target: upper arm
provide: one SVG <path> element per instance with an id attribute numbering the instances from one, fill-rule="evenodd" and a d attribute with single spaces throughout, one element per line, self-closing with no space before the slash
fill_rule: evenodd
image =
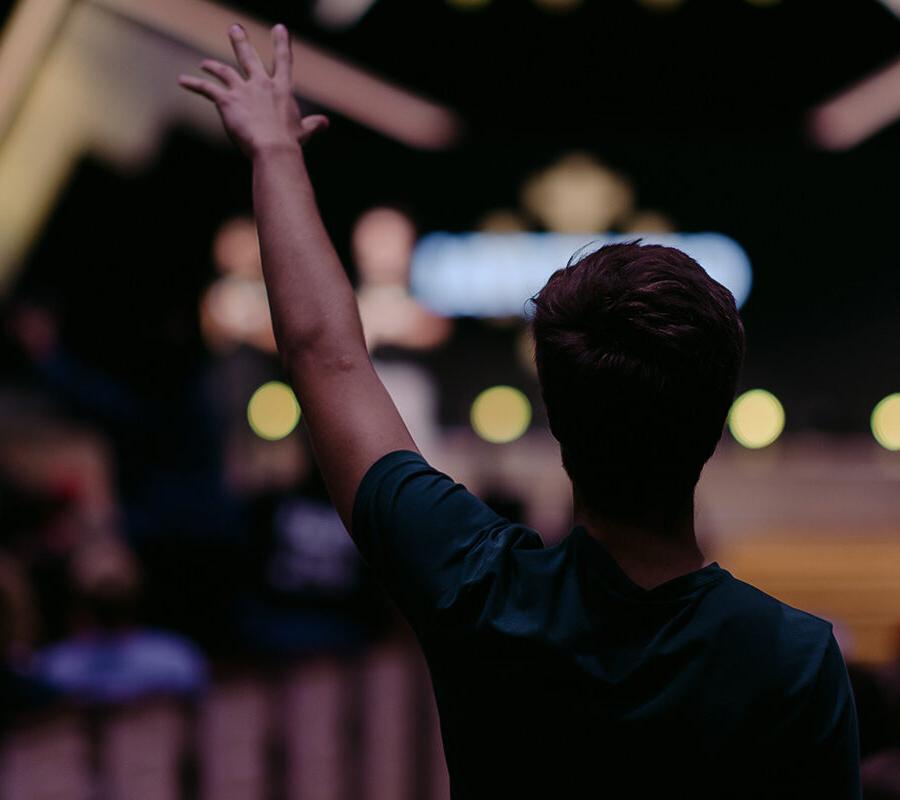
<path id="1" fill-rule="evenodd" d="M 317 462 L 335 507 L 346 527 L 350 530 L 353 504 L 361 480 L 371 466 L 387 453 L 398 450 L 416 451 L 416 446 L 392 399 L 376 373 L 364 345 L 345 350 L 286 353 L 285 361 L 299 400 Z"/>
<path id="2" fill-rule="evenodd" d="M 861 795 L 859 769 L 859 744 L 856 712 L 852 691 L 843 658 L 834 636 L 830 635 L 814 681 L 806 697 L 796 723 L 783 742 L 782 758 L 789 758 L 792 796 L 814 796 L 839 800 L 857 800 Z"/>
<path id="3" fill-rule="evenodd" d="M 432 467 L 417 453 L 399 450 L 382 458 L 366 473 L 356 498 L 353 513 L 353 536 L 361 552 L 407 618 L 419 629 L 440 614 L 452 613 L 456 623 L 473 623 L 480 615 L 492 589 L 513 577 L 518 552 L 543 546 L 538 534 L 526 527 L 508 522 L 462 486 Z"/>

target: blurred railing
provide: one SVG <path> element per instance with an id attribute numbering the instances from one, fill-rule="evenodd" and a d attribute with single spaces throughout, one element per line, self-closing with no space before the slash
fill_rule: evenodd
<path id="1" fill-rule="evenodd" d="M 412 643 L 383 645 L 353 660 L 322 656 L 276 670 L 244 671 L 218 677 L 204 696 L 190 707 L 170 698 L 159 698 L 106 711 L 63 712 L 24 724 L 7 736 L 0 751 L 0 796 L 6 800 L 166 800 L 195 797 L 211 800 L 340 800 L 359 797 L 374 800 L 442 800 L 450 796 L 433 697 L 422 658 Z"/>

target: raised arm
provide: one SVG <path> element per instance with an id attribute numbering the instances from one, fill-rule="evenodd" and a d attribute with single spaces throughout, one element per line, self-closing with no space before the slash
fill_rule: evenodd
<path id="1" fill-rule="evenodd" d="M 179 84 L 215 102 L 228 134 L 253 162 L 253 198 L 261 244 L 262 263 L 279 353 L 296 392 L 309 430 L 316 458 L 338 512 L 349 530 L 355 494 L 366 470 L 382 456 L 394 450 L 416 450 L 415 445 L 394 404 L 372 367 L 364 340 L 354 292 L 322 222 L 305 165 L 302 146 L 328 122 L 321 116 L 302 117 L 292 93 L 290 40 L 286 28 L 280 24 L 272 30 L 275 57 L 273 73 L 268 73 L 242 27 L 233 26 L 229 32 L 240 69 L 209 59 L 200 66 L 218 80 L 214 81 L 182 75 Z"/>

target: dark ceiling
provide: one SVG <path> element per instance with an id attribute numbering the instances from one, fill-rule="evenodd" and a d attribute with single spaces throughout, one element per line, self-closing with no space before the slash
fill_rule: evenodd
<path id="1" fill-rule="evenodd" d="M 743 387 L 764 386 L 779 395 L 788 410 L 788 427 L 864 431 L 874 402 L 900 387 L 900 260 L 894 240 L 898 208 L 894 190 L 900 178 L 900 125 L 888 128 L 849 153 L 816 152 L 803 135 L 803 118 L 809 107 L 898 55 L 900 22 L 874 0 L 786 0 L 767 8 L 737 0 L 687 0 L 673 13 L 650 12 L 633 0 L 589 0 L 571 13 L 549 13 L 524 0 L 498 0 L 482 10 L 459 11 L 441 0 L 382 0 L 351 30 L 330 33 L 316 26 L 305 3 L 249 0 L 235 4 L 263 19 L 284 21 L 301 36 L 458 110 L 468 123 L 468 134 L 458 149 L 441 153 L 415 152 L 340 119 L 309 155 L 322 209 L 342 252 L 354 217 L 373 203 L 395 203 L 409 210 L 421 229 L 468 230 L 488 209 L 515 206 L 522 178 L 570 149 L 586 150 L 633 180 L 641 205 L 669 213 L 682 230 L 716 230 L 730 235 L 745 247 L 755 268 L 755 286 L 743 312 L 750 342 Z M 22 290 L 64 296 L 74 343 L 103 363 L 123 364 L 124 344 L 103 355 L 109 325 L 190 315 L 198 289 L 209 277 L 208 242 L 219 221 L 249 205 L 247 168 L 236 154 L 175 131 L 156 167 L 138 179 L 115 175 L 96 162 L 83 163 L 28 264 Z M 476 323 L 467 323 L 441 365 L 455 375 L 470 354 L 466 344 L 488 334 Z M 482 355 L 480 374 L 509 369 Z M 138 337 L 150 353 L 162 334 Z M 113 309 L 108 299 L 119 293 L 125 300 Z M 498 340 L 494 353 L 502 360 L 505 344 Z"/>

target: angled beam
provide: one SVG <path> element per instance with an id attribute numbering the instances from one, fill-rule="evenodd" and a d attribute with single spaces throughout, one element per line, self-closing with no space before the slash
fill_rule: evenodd
<path id="1" fill-rule="evenodd" d="M 814 109 L 810 114 L 809 128 L 813 141 L 823 149 L 837 151 L 849 149 L 861 143 L 900 118 L 900 57 L 876 72 L 866 77 Z"/>
<path id="2" fill-rule="evenodd" d="M 293 46 L 296 69 L 294 88 L 299 95 L 324 108 L 330 109 L 412 147 L 434 150 L 449 147 L 457 141 L 461 131 L 461 123 L 457 115 L 448 109 L 374 76 L 294 36 Z M 120 14 L 138 23 L 186 43 L 200 51 L 228 61 L 233 58 L 226 33 L 230 24 L 238 22 L 244 26 L 250 38 L 261 53 L 267 54 L 271 51 L 269 25 L 247 15 L 206 0 L 90 0 L 95 5 Z"/>
<path id="3" fill-rule="evenodd" d="M 71 5 L 71 0 L 19 0 L 3 30 L 0 40 L 0 140 L 8 129 L 16 112 L 42 61 L 61 30 Z"/>

